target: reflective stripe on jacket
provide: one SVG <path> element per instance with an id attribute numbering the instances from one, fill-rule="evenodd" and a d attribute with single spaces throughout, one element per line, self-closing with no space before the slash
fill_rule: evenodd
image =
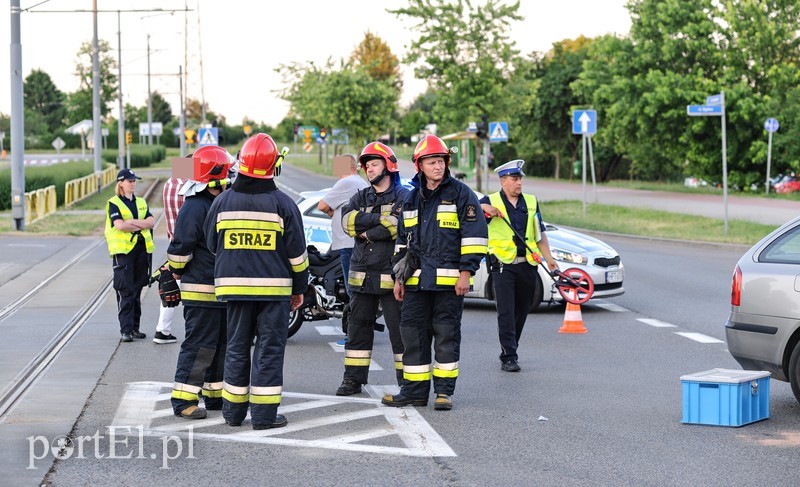
<path id="1" fill-rule="evenodd" d="M 147 253 L 153 253 L 154 247 L 151 230 L 144 230 L 140 233 L 127 232 L 116 229 L 111 220 L 109 213 L 111 204 L 116 205 L 119 210 L 122 217 L 123 221 L 132 220 L 134 217 L 131 211 L 117 194 L 106 202 L 106 214 L 105 237 L 107 241 L 108 249 L 109 253 L 112 257 L 117 254 L 128 254 L 135 246 L 137 242 L 139 233 L 144 239 Z M 135 199 L 137 207 L 138 216 L 146 215 L 148 210 L 147 202 L 141 197 Z"/>
<path id="2" fill-rule="evenodd" d="M 475 193 L 466 185 L 450 177 L 449 170 L 440 184 L 431 194 L 429 199 L 424 199 L 420 186 L 425 184 L 418 173 L 410 183 L 415 187 L 403 204 L 398 227 L 397 250 L 406 245 L 420 257 L 420 269 L 405 282 L 407 290 L 453 290 L 461 271 L 469 271 L 473 276 L 487 252 L 488 236 L 487 225 Z"/>
<path id="3" fill-rule="evenodd" d="M 498 217 L 491 219 L 488 225 L 489 238 L 488 245 L 488 251 L 504 264 L 510 264 L 517 256 L 517 247 L 514 237 L 514 233 L 507 223 Z M 537 220 L 537 201 L 534 195 L 522 194 L 527 210 L 525 242 L 537 255 L 542 256 L 537 244 L 541 237 L 540 224 Z M 490 204 L 505 214 L 506 206 L 499 191 L 488 196 Z M 537 265 L 530 252 L 525 252 L 527 262 L 532 265 Z"/>
<path id="4" fill-rule="evenodd" d="M 291 295 L 304 293 L 308 284 L 308 261 L 302 219 L 298 208 L 288 195 L 276 189 L 262 193 L 253 194 L 236 191 L 235 186 L 216 197 L 205 220 L 205 231 L 207 244 L 210 251 L 216 254 L 215 267 L 215 291 L 218 300 L 239 300 L 258 301 L 289 300 Z"/>

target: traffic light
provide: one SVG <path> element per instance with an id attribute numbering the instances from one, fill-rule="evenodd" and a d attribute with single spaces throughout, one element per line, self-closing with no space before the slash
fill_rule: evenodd
<path id="1" fill-rule="evenodd" d="M 484 139 L 488 138 L 488 116 L 485 114 L 481 114 L 481 121 L 477 125 L 477 130 L 476 134 L 479 139 Z"/>
<path id="2" fill-rule="evenodd" d="M 128 145 L 132 144 L 132 134 L 130 131 L 126 131 L 126 144 L 128 144 Z"/>
<path id="3" fill-rule="evenodd" d="M 323 129 L 320 129 L 320 137 L 323 141 L 326 140 L 327 135 L 327 131 L 325 128 L 321 128 Z"/>
<path id="4" fill-rule="evenodd" d="M 295 122 L 293 126 L 294 135 L 297 136 L 299 132 L 299 124 Z"/>

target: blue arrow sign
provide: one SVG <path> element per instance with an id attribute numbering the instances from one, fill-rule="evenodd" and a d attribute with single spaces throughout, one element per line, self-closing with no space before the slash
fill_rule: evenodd
<path id="1" fill-rule="evenodd" d="M 687 114 L 690 116 L 721 116 L 723 113 L 723 107 L 720 105 L 688 105 L 687 108 Z"/>
<path id="2" fill-rule="evenodd" d="M 573 118 L 573 128 L 572 133 L 575 134 L 591 135 L 596 133 L 597 129 L 597 115 L 595 110 L 576 110 L 572 112 Z"/>
<path id="3" fill-rule="evenodd" d="M 707 97 L 706 100 L 706 105 L 720 105 L 722 102 L 722 95 L 720 94 L 715 94 L 717 95 L 712 95 Z"/>
<path id="4" fill-rule="evenodd" d="M 507 142 L 509 138 L 508 135 L 508 122 L 489 122 L 489 138 L 490 142 Z"/>
<path id="5" fill-rule="evenodd" d="M 773 118 L 768 118 L 765 122 L 764 126 L 765 130 L 771 133 L 772 133 L 776 132 L 779 128 L 779 123 L 777 119 Z"/>

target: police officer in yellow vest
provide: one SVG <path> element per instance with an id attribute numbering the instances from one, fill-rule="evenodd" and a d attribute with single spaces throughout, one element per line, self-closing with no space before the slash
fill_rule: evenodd
<path id="1" fill-rule="evenodd" d="M 501 349 L 501 370 L 510 372 L 519 372 L 517 348 L 533 298 L 534 289 L 538 282 L 536 262 L 527 247 L 542 257 L 552 271 L 558 268 L 551 254 L 536 196 L 522 193 L 523 160 L 513 160 L 494 169 L 500 178 L 501 190 L 480 199 L 482 209 L 487 217 L 489 240 L 488 244 L 498 319 L 498 330 Z M 525 238 L 525 242 L 519 241 L 509 224 L 513 226 L 517 233 Z"/>
<path id="2" fill-rule="evenodd" d="M 152 254 L 154 249 L 152 234 L 154 219 L 144 198 L 137 198 L 134 194 L 137 180 L 142 179 L 129 169 L 121 169 L 117 176 L 116 195 L 108 200 L 106 207 L 105 235 L 113 267 L 113 286 L 116 292 L 118 308 L 118 315 L 123 342 L 130 342 L 134 339 L 144 339 L 147 335 L 139 331 L 141 312 L 141 291 L 148 281 Z"/>

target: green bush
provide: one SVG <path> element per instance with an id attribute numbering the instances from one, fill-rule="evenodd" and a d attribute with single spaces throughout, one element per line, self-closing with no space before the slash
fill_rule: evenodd
<path id="1" fill-rule="evenodd" d="M 154 146 L 135 144 L 131 144 L 131 160 L 130 164 L 132 168 L 141 167 L 146 167 L 163 160 L 166 156 L 166 147 L 162 145 L 152 145 Z M 118 150 L 109 150 L 102 151 L 102 159 L 107 162 L 113 164 L 117 164 Z"/>
<path id="2" fill-rule="evenodd" d="M 25 168 L 25 184 L 24 191 L 28 192 L 44 188 L 54 184 L 56 188 L 58 206 L 64 206 L 64 186 L 67 181 L 86 176 L 94 173 L 93 161 L 75 161 L 71 162 L 46 166 Z M 2 169 L 0 173 L 0 211 L 11 210 L 11 169 Z"/>

